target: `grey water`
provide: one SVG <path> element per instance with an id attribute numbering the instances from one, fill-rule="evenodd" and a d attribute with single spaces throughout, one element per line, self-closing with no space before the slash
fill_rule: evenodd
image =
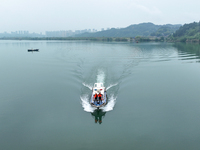
<path id="1" fill-rule="evenodd" d="M 130 150 L 179 150 L 197 150 L 200 146 L 200 52 L 200 46 L 195 44 L 151 43 L 107 42 L 73 41 L 18 41 L 0 40 L 0 149 L 5 150 L 84 150 L 102 149 L 117 150 L 125 149 Z M 95 82 L 103 82 L 107 89 L 108 97 L 108 104 L 99 110 L 97 110 L 90 106 L 89 102 L 92 87 Z M 39 52 L 27 52 L 27 48 L 39 48 Z"/>

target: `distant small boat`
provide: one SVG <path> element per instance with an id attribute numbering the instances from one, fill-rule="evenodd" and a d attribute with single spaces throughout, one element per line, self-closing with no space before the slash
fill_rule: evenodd
<path id="1" fill-rule="evenodd" d="M 38 52 L 40 50 L 38 49 L 28 49 L 28 52 L 33 52 L 34 51 Z"/>

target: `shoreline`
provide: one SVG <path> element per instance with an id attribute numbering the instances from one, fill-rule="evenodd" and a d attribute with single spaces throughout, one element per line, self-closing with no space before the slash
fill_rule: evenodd
<path id="1" fill-rule="evenodd" d="M 200 44 L 200 40 L 198 39 L 184 39 L 184 41 L 179 39 L 174 40 L 166 38 L 167 37 L 144 37 L 138 36 L 134 38 L 130 37 L 4 37 L 0 38 L 0 40 L 33 40 L 33 41 L 36 40 L 61 40 L 65 41 L 76 40 L 96 41 L 118 42 L 136 42 L 134 43 L 143 42 L 160 42 L 177 43 L 187 43 L 196 44 Z"/>

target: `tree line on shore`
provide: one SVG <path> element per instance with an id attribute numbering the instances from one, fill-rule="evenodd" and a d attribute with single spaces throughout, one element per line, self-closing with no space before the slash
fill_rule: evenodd
<path id="1" fill-rule="evenodd" d="M 98 41 L 124 41 L 124 42 L 126 41 L 130 41 L 130 38 L 114 37 L 2 37 L 4 38 L 0 38 L 2 40 L 83 40 Z"/>
<path id="2" fill-rule="evenodd" d="M 135 37 L 105 37 L 6 37 L 0 38 L 0 40 L 80 40 L 97 41 L 104 41 L 113 42 L 111 41 L 120 42 L 141 42 L 158 41 L 164 41 L 164 37 L 146 37 L 139 36 Z"/>
<path id="3" fill-rule="evenodd" d="M 76 37 L 4 37 L 0 38 L 2 40 L 80 40 L 101 41 L 114 41 L 121 42 L 119 41 L 126 42 L 128 41 L 133 42 L 140 42 L 157 41 L 178 42 L 200 42 L 200 22 L 193 22 L 193 23 L 181 25 L 169 25 L 171 24 L 164 25 L 158 26 L 160 25 L 155 25 L 151 23 L 144 23 L 136 25 L 132 25 L 126 28 L 120 29 L 111 29 L 107 31 L 103 31 L 98 33 L 92 34 L 85 33 Z M 136 35 L 134 36 L 131 35 Z"/>
<path id="4" fill-rule="evenodd" d="M 185 24 L 179 28 L 176 32 L 167 37 L 167 41 L 176 42 L 200 42 L 200 22 L 192 22 L 194 23 L 186 24 Z"/>

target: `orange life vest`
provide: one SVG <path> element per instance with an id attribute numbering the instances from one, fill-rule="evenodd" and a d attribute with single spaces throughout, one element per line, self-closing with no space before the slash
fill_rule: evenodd
<path id="1" fill-rule="evenodd" d="M 94 97 L 97 98 L 97 94 L 95 94 Z"/>

